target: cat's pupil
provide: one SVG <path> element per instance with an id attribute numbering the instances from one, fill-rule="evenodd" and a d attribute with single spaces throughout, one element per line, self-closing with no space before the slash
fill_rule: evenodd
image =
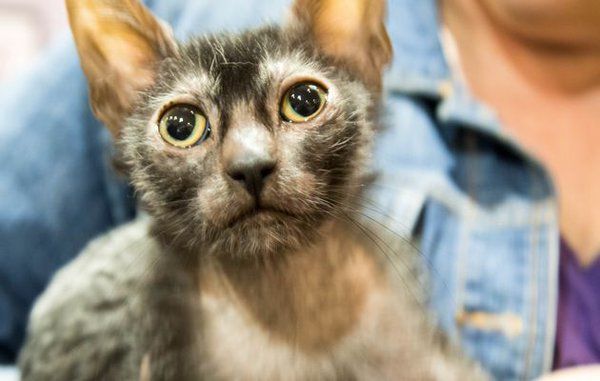
<path id="1" fill-rule="evenodd" d="M 308 117 L 319 111 L 321 104 L 321 98 L 319 94 L 319 91 L 316 85 L 306 84 L 301 84 L 292 89 L 289 93 L 289 103 L 291 107 L 295 112 L 304 117 Z"/>
<path id="2" fill-rule="evenodd" d="M 177 107 L 168 114 L 166 121 L 166 128 L 169 135 L 173 138 L 177 140 L 183 141 L 190 137 L 193 133 L 196 121 L 195 113 L 192 109 L 185 107 Z"/>

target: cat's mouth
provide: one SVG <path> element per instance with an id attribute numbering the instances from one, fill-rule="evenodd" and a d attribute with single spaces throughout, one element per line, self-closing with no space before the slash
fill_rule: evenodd
<path id="1" fill-rule="evenodd" d="M 287 250 L 293 250 L 307 244 L 314 235 L 318 224 L 317 216 L 297 214 L 269 205 L 270 206 L 253 207 L 239 210 L 219 231 L 215 239 L 215 245 L 221 253 L 227 252 L 237 254 L 241 253 L 253 255 L 271 254 L 280 253 Z"/>
<path id="2" fill-rule="evenodd" d="M 286 211 L 271 207 L 257 206 L 253 208 L 243 212 L 230 221 L 229 226 L 230 228 L 241 224 L 246 224 L 255 225 L 256 227 L 267 226 L 278 220 L 287 219 L 296 219 L 296 216 Z"/>

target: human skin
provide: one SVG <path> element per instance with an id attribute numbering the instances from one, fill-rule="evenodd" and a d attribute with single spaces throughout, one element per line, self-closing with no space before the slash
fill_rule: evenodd
<path id="1" fill-rule="evenodd" d="M 459 68 L 474 95 L 495 110 L 506 132 L 543 164 L 554 182 L 558 195 L 561 234 L 574 250 L 580 263 L 585 266 L 597 259 L 600 251 L 600 129 L 598 125 L 600 118 L 600 3 L 596 0 L 441 0 L 441 16 L 456 45 Z"/>
<path id="2" fill-rule="evenodd" d="M 588 366 L 562 370 L 555 372 L 540 379 L 537 381 L 579 381 L 600 380 L 600 365 L 594 365 L 592 366 Z"/>

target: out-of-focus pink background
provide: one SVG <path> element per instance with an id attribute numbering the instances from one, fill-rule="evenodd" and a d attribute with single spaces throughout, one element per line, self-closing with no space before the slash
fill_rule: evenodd
<path id="1" fill-rule="evenodd" d="M 58 36 L 65 33 L 67 27 L 66 14 L 64 0 L 0 0 L 0 82 L 9 79 L 33 64 L 42 50 Z"/>

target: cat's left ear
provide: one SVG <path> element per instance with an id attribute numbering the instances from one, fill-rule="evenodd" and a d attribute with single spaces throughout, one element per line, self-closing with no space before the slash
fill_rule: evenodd
<path id="1" fill-rule="evenodd" d="M 176 54 L 177 48 L 170 29 L 152 15 L 148 9 L 137 0 L 66 0 L 71 28 L 74 36 L 83 70 L 88 79 L 91 105 L 95 114 L 109 129 L 115 137 L 119 136 L 120 129 L 125 115 L 129 112 L 140 92 L 153 84 L 158 63 L 164 58 Z"/>
<path id="2" fill-rule="evenodd" d="M 293 7 L 294 19 L 306 27 L 322 52 L 347 65 L 361 76 L 366 83 L 380 88 L 383 71 L 392 59 L 392 46 L 385 27 L 386 9 L 386 0 L 295 0 Z"/>

